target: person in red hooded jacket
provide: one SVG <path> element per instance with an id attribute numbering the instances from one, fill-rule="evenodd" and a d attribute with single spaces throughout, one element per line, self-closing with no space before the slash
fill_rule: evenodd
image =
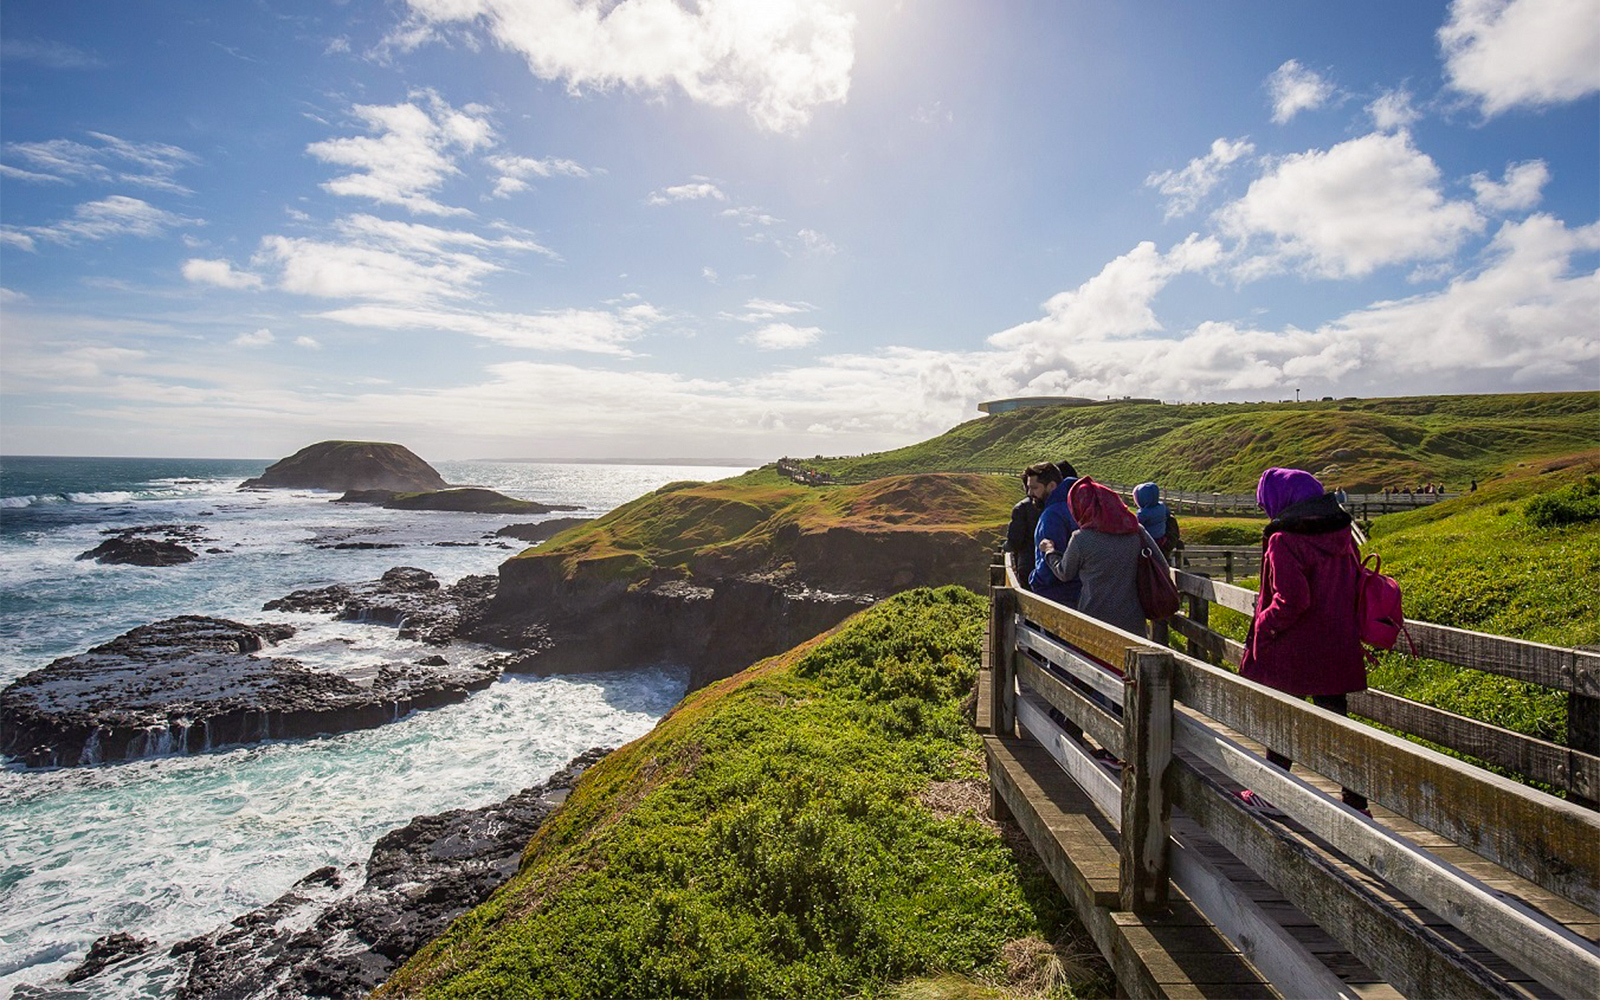
<path id="1" fill-rule="evenodd" d="M 1315 705 L 1344 715 L 1348 714 L 1347 694 L 1367 689 L 1365 658 L 1360 644 L 1358 615 L 1359 555 L 1350 528 L 1353 519 L 1308 471 L 1271 467 L 1261 475 L 1256 500 L 1271 520 L 1263 532 L 1263 557 L 1257 605 L 1241 662 L 1241 675 L 1293 696 L 1310 697 Z M 1365 813 L 1369 805 L 1364 795 L 1344 788 L 1343 802 Z M 1240 797 L 1265 811 L 1277 812 L 1263 798 L 1247 789 Z M 1291 759 L 1268 749 L 1268 760 L 1288 771 Z"/>

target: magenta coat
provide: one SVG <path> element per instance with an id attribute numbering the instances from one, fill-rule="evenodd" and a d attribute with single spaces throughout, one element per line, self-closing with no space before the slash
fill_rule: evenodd
<path id="1" fill-rule="evenodd" d="M 1365 662 L 1360 640 L 1357 613 L 1358 557 L 1353 538 L 1346 530 L 1307 535 L 1279 530 L 1267 537 L 1257 606 L 1240 667 L 1244 677 L 1296 696 L 1331 695 L 1366 690 L 1367 684 Z"/>

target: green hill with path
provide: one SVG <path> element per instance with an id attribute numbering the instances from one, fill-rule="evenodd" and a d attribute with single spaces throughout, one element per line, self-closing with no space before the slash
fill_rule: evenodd
<path id="1" fill-rule="evenodd" d="M 858 457 L 804 459 L 804 465 L 847 481 L 915 471 L 1018 470 L 1038 460 L 1070 460 L 1080 472 L 1104 481 L 1131 484 L 1153 479 L 1169 489 L 1249 492 L 1263 468 L 1275 465 L 1302 468 L 1319 475 L 1330 488 L 1375 492 L 1385 487 L 1443 481 L 1453 492 L 1494 475 L 1514 461 L 1567 455 L 1600 445 L 1600 392 L 1550 393 L 1353 399 L 1298 403 L 1179 404 L 1119 403 L 1028 408 L 975 419 L 919 444 Z"/>

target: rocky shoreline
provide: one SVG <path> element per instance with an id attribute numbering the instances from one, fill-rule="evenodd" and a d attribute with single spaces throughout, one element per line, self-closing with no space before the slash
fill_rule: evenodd
<path id="1" fill-rule="evenodd" d="M 378 839 L 365 864 L 323 867 L 305 876 L 279 898 L 205 934 L 172 945 L 165 953 L 179 965 L 171 995 L 181 1000 L 231 1000 L 269 996 L 283 1000 L 365 997 L 419 948 L 442 933 L 452 920 L 486 899 L 516 871 L 525 845 L 546 819 L 560 805 L 585 771 L 611 751 L 596 747 L 579 755 L 548 779 L 488 806 L 417 817 Z M 153 951 L 156 943 L 122 932 L 97 940 L 85 962 L 64 978 L 92 990 L 96 974 Z M 42 1000 L 59 994 L 52 984 L 20 985 L 13 994 L 19 1000 Z"/>
<path id="2" fill-rule="evenodd" d="M 175 753 L 200 753 L 217 747 L 370 728 L 398 719 L 409 711 L 457 702 L 497 680 L 511 658 L 499 657 L 475 664 L 453 664 L 438 654 L 340 674 L 313 670 L 288 657 L 270 655 L 270 648 L 295 634 L 292 625 L 252 624 L 200 616 L 182 616 L 138 627 L 84 653 L 60 658 L 0 690 L 0 751 L 31 767 L 77 766 Z M 426 570 L 398 566 L 373 583 L 299 591 L 267 604 L 266 610 L 305 611 L 396 626 L 402 638 L 442 647 L 480 613 L 494 592 L 494 577 L 468 577 L 446 589 Z"/>

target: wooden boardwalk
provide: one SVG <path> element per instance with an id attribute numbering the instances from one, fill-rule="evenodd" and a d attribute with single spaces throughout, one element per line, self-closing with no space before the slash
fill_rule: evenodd
<path id="1" fill-rule="evenodd" d="M 1016 589 L 1014 577 L 998 569 L 979 702 L 997 816 L 1020 824 L 1130 997 L 1600 996 L 1600 814 L 1260 687 L 1215 666 L 1114 629 Z M 1456 644 L 1564 684 L 1575 700 L 1594 696 L 1600 656 L 1483 637 Z M 1204 604 L 1214 599 L 1242 606 L 1253 594 L 1178 574 L 1190 596 L 1189 613 L 1169 630 L 1192 651 L 1226 662 L 1230 644 L 1206 628 Z M 1562 747 L 1562 764 L 1553 771 L 1549 752 L 1511 754 L 1556 774 L 1582 800 L 1600 756 Z M 1267 817 L 1235 797 L 1244 785 L 1262 790 L 1288 814 Z M 1339 783 L 1365 791 L 1374 802 L 1371 820 L 1338 803 Z M 1297 760 L 1292 776 L 1263 762 L 1263 736 Z M 1090 755 L 1095 746 L 1127 762 L 1114 768 Z M 1447 652 L 1435 635 L 1433 656 Z"/>

